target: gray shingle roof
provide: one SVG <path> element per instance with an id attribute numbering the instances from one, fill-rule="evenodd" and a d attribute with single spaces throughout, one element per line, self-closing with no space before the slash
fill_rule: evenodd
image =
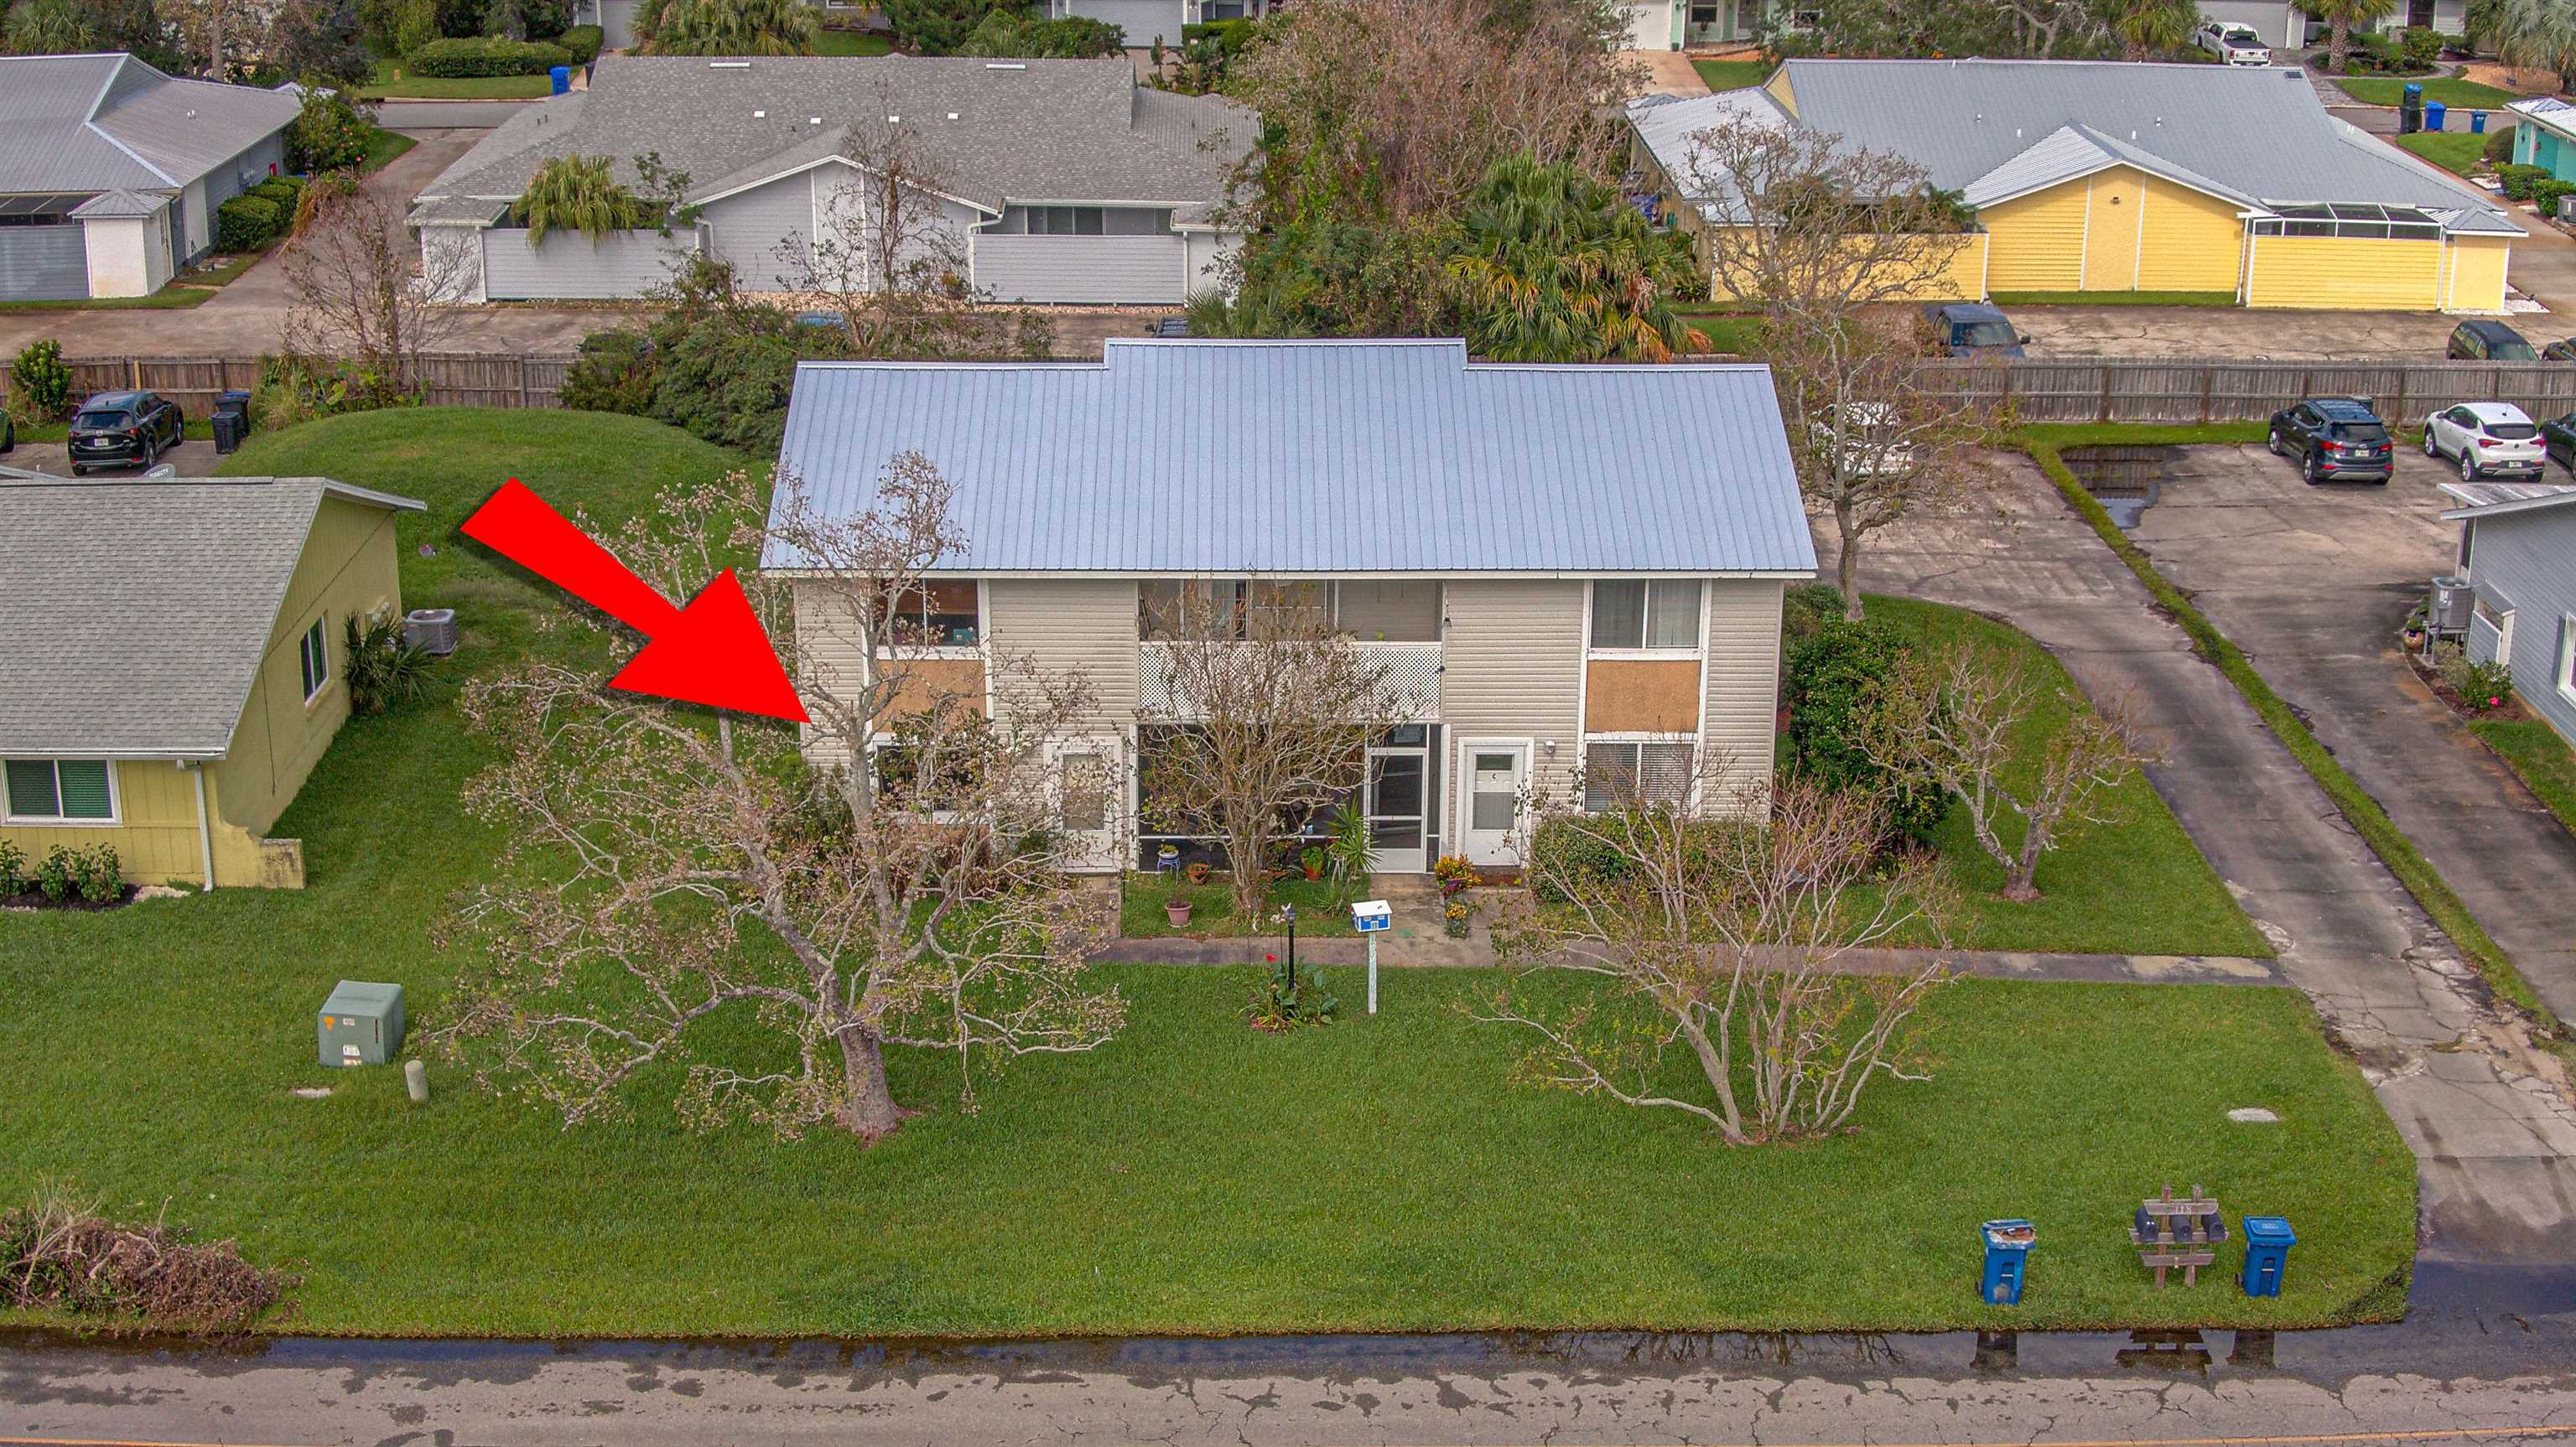
<path id="1" fill-rule="evenodd" d="M 13 471 L 0 474 L 0 538 L 8 539 L 9 566 L 0 571 L 0 754 L 119 754 L 217 756 L 227 750 L 288 584 L 325 493 L 411 511 L 423 505 L 318 478 L 84 482 Z"/>
<path id="2" fill-rule="evenodd" d="M 2328 114 L 2306 76 L 2297 69 L 2085 61 L 1796 59 L 1785 62 L 1799 125 L 1838 135 L 1852 146 L 1907 157 L 1926 169 L 1932 185 L 1971 193 L 1998 170 L 2041 170 L 2040 160 L 2065 164 L 2067 142 L 2056 134 L 2069 128 L 2125 159 L 2151 159 L 2224 195 L 2252 198 L 2267 206 L 2337 203 L 2415 207 L 2443 215 L 2455 229 L 2518 232 L 2492 197 Z M 1689 192 L 1689 136 L 1751 103 L 1738 92 L 1631 113 L 1659 161 Z"/>
<path id="3" fill-rule="evenodd" d="M 954 516 L 970 546 L 941 566 L 961 573 L 1809 573 L 1816 565 L 1768 370 L 1760 366 L 1540 366 L 1471 364 L 1460 341 L 1110 341 L 1101 364 L 808 363 L 799 368 L 783 442 L 781 469 L 827 515 L 866 509 L 888 460 L 909 449 L 924 454 L 955 486 Z M 763 564 L 792 569 L 801 559 L 774 547 Z"/>
<path id="4" fill-rule="evenodd" d="M 81 193 L 113 189 L 148 190 L 183 187 L 293 122 L 301 103 L 293 94 L 168 76 L 126 54 L 0 57 L 0 193 Z"/>
<path id="5" fill-rule="evenodd" d="M 421 192 L 423 206 L 460 197 L 515 199 L 541 161 L 566 154 L 608 155 L 631 183 L 633 158 L 649 151 L 690 178 L 693 201 L 749 185 L 844 150 L 853 127 L 881 127 L 898 115 L 949 192 L 995 213 L 1009 200 L 1131 202 L 1173 206 L 1194 217 L 1221 198 L 1228 175 L 1257 137 L 1254 114 L 1223 98 L 1169 95 L 1139 87 L 1126 59 L 1004 61 L 943 57 L 707 59 L 608 55 L 599 62 L 588 90 L 532 106 L 476 145 Z"/>

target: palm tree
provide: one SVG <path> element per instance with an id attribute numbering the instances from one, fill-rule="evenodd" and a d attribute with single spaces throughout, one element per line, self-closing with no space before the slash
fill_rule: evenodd
<path id="1" fill-rule="evenodd" d="M 2576 88 L 2576 4 L 2568 0 L 2472 0 L 2465 18 L 2470 35 L 2512 65 L 2548 69 L 2559 77 L 2561 90 Z"/>
<path id="2" fill-rule="evenodd" d="M 2396 12 L 2397 0 L 2304 0 L 2304 7 L 2311 15 L 2330 23 L 2329 70 L 2337 74 L 2344 73 L 2350 48 L 2350 34 L 2354 25 L 2374 26 Z"/>
<path id="3" fill-rule="evenodd" d="M 2189 41 L 2199 13 L 2193 0 L 2128 0 L 2114 17 L 2113 26 L 2122 43 L 2124 60 L 2138 62 L 2178 50 Z"/>
<path id="4" fill-rule="evenodd" d="M 816 54 L 819 25 L 815 9 L 803 0 L 667 0 L 655 21 L 648 52 L 658 54 L 716 56 L 796 56 Z"/>
<path id="5" fill-rule="evenodd" d="M 1471 350 L 1501 361 L 1565 363 L 1623 360 L 1666 361 L 1680 348 L 1707 349 L 1706 337 L 1680 320 L 1672 299 L 1693 277 L 1693 264 L 1686 241 L 1659 230 L 1610 186 L 1594 181 L 1566 162 L 1547 164 L 1523 152 L 1500 160 L 1468 199 L 1461 246 L 1445 268 L 1460 292 Z"/>
<path id="6" fill-rule="evenodd" d="M 5 30 L 6 48 L 10 53 L 24 55 L 78 53 L 94 49 L 96 37 L 88 14 L 76 0 L 21 0 L 8 11 Z"/>
<path id="7" fill-rule="evenodd" d="M 595 242 L 615 231 L 645 224 L 644 207 L 614 176 L 610 157 L 570 155 L 551 159 L 537 168 L 512 212 L 527 227 L 530 246 L 540 245 L 552 229 L 575 229 Z"/>

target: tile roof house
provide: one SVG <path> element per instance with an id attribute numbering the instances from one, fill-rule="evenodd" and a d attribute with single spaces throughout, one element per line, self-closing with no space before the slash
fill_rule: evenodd
<path id="1" fill-rule="evenodd" d="M 432 272 L 470 300 L 634 296 L 665 280 L 676 258 L 698 251 L 732 263 L 750 290 L 794 291 L 800 270 L 790 259 L 864 198 L 863 163 L 900 144 L 968 264 L 971 284 L 1003 301 L 1173 303 L 1211 282 L 1210 268 L 1238 242 L 1217 223 L 1231 177 L 1256 140 L 1256 117 L 1231 101 L 1145 89 L 1127 59 L 1011 60 L 941 57 L 723 59 L 609 56 L 598 62 L 589 88 L 525 108 L 438 176 L 416 199 L 411 220 L 421 229 Z M 643 155 L 687 177 L 683 203 L 696 209 L 695 225 L 615 233 L 601 241 L 559 234 L 532 248 L 508 214 L 539 164 L 570 154 L 607 156 L 630 186 Z"/>
<path id="2" fill-rule="evenodd" d="M 317 477 L 78 482 L 8 468 L 0 471 L 0 537 L 9 538 L 11 562 L 0 579 L 0 763 L 0 835 L 37 859 L 54 845 L 113 844 L 129 878 L 145 883 L 300 886 L 304 874 L 298 841 L 263 838 L 348 715 L 343 631 L 349 619 L 399 607 L 394 518 L 423 504 Z"/>
<path id="3" fill-rule="evenodd" d="M 1976 264 L 1953 269 L 1952 290 L 1973 298 L 1996 292 L 2144 291 L 2226 295 L 2245 306 L 2502 312 L 2509 244 L 2522 233 L 2495 198 L 2327 113 L 2304 73 L 2291 68 L 2077 61 L 1796 59 L 1784 63 L 1762 87 L 1685 100 L 1654 96 L 1629 106 L 1637 157 L 1685 226 L 1727 226 L 1742 213 L 1694 139 L 1728 118 L 1834 134 L 1850 147 L 1905 157 L 1976 210 L 1981 239 L 1967 244 Z"/>
<path id="4" fill-rule="evenodd" d="M 278 172 L 284 163 L 284 132 L 301 109 L 298 94 L 171 77 L 124 53 L 0 57 L 0 300 L 54 300 L 151 294 L 213 245 L 215 208 Z"/>
<path id="5" fill-rule="evenodd" d="M 2576 484 L 2544 481 L 2444 483 L 2441 490 L 2463 505 L 2441 515 L 2460 524 L 2457 574 L 2469 580 L 2476 595 L 2465 643 L 2468 657 L 2475 662 L 2503 662 L 2510 669 L 2515 696 L 2576 747 Z"/>
<path id="6" fill-rule="evenodd" d="M 1514 802 L 1524 790 L 1624 777 L 1679 794 L 1708 767 L 1766 771 L 1772 755 L 1783 588 L 1817 566 L 1768 369 L 1756 366 L 1541 366 L 1474 363 L 1459 341 L 1170 341 L 1111 338 L 1099 364 L 809 363 L 799 368 L 781 450 L 776 507 L 827 519 L 869 508 L 889 459 L 917 450 L 953 485 L 952 521 L 969 542 L 930 572 L 924 646 L 905 655 L 906 668 L 945 674 L 943 692 L 984 697 L 996 654 L 1087 676 L 1097 695 L 1082 757 L 1131 760 L 1151 754 L 1154 717 L 1169 713 L 1165 626 L 1183 589 L 1249 598 L 1273 583 L 1311 588 L 1403 693 L 1402 720 L 1371 748 L 1363 800 L 1390 871 L 1420 871 L 1445 852 L 1500 866 L 1520 857 Z M 806 558 L 773 544 L 761 566 L 795 581 L 800 653 L 839 657 L 833 584 Z M 1097 868 L 1146 867 L 1163 843 L 1204 854 L 1209 840 L 1133 832 L 1133 772 L 1086 836 Z M 818 761 L 835 742 L 807 735 Z"/>

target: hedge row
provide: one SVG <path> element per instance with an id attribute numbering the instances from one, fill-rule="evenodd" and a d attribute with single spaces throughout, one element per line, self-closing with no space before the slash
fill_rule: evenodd
<path id="1" fill-rule="evenodd" d="M 304 181 L 301 177 L 283 176 L 269 179 L 217 206 L 217 249 L 238 254 L 266 246 L 291 227 Z"/>
<path id="2" fill-rule="evenodd" d="M 553 42 L 569 52 L 575 64 L 586 65 L 595 61 L 606 43 L 603 27 L 593 24 L 583 24 L 569 28 Z"/>
<path id="3" fill-rule="evenodd" d="M 420 46 L 405 61 L 418 76 L 442 78 L 483 78 L 544 74 L 554 67 L 575 64 L 572 53 L 560 44 L 516 41 L 495 37 L 442 39 Z"/>

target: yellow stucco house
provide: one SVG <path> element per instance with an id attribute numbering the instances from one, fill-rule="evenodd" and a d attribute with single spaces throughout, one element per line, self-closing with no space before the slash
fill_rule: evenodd
<path id="1" fill-rule="evenodd" d="M 129 880 L 195 886 L 301 887 L 304 869 L 299 841 L 265 837 L 351 711 L 342 672 L 346 620 L 399 606 L 395 516 L 424 504 L 319 478 L 165 479 L 83 483 L 26 472 L 0 471 L 0 531 L 9 561 L 0 568 L 0 835 L 37 860 L 53 846 L 114 845 Z"/>
<path id="2" fill-rule="evenodd" d="M 2002 292 L 2184 292 L 2232 296 L 2238 305 L 2271 308 L 2503 312 L 2511 240 L 2524 234 L 2488 194 L 2330 115 L 2298 69 L 2083 61 L 1795 59 L 1783 63 L 1762 87 L 1691 98 L 1649 97 L 1630 105 L 1636 159 L 1681 222 L 1698 230 L 1743 219 L 1701 137 L 1728 118 L 1827 132 L 1851 147 L 1906 157 L 1974 208 L 1978 222 L 1923 300 L 1982 299 Z"/>

